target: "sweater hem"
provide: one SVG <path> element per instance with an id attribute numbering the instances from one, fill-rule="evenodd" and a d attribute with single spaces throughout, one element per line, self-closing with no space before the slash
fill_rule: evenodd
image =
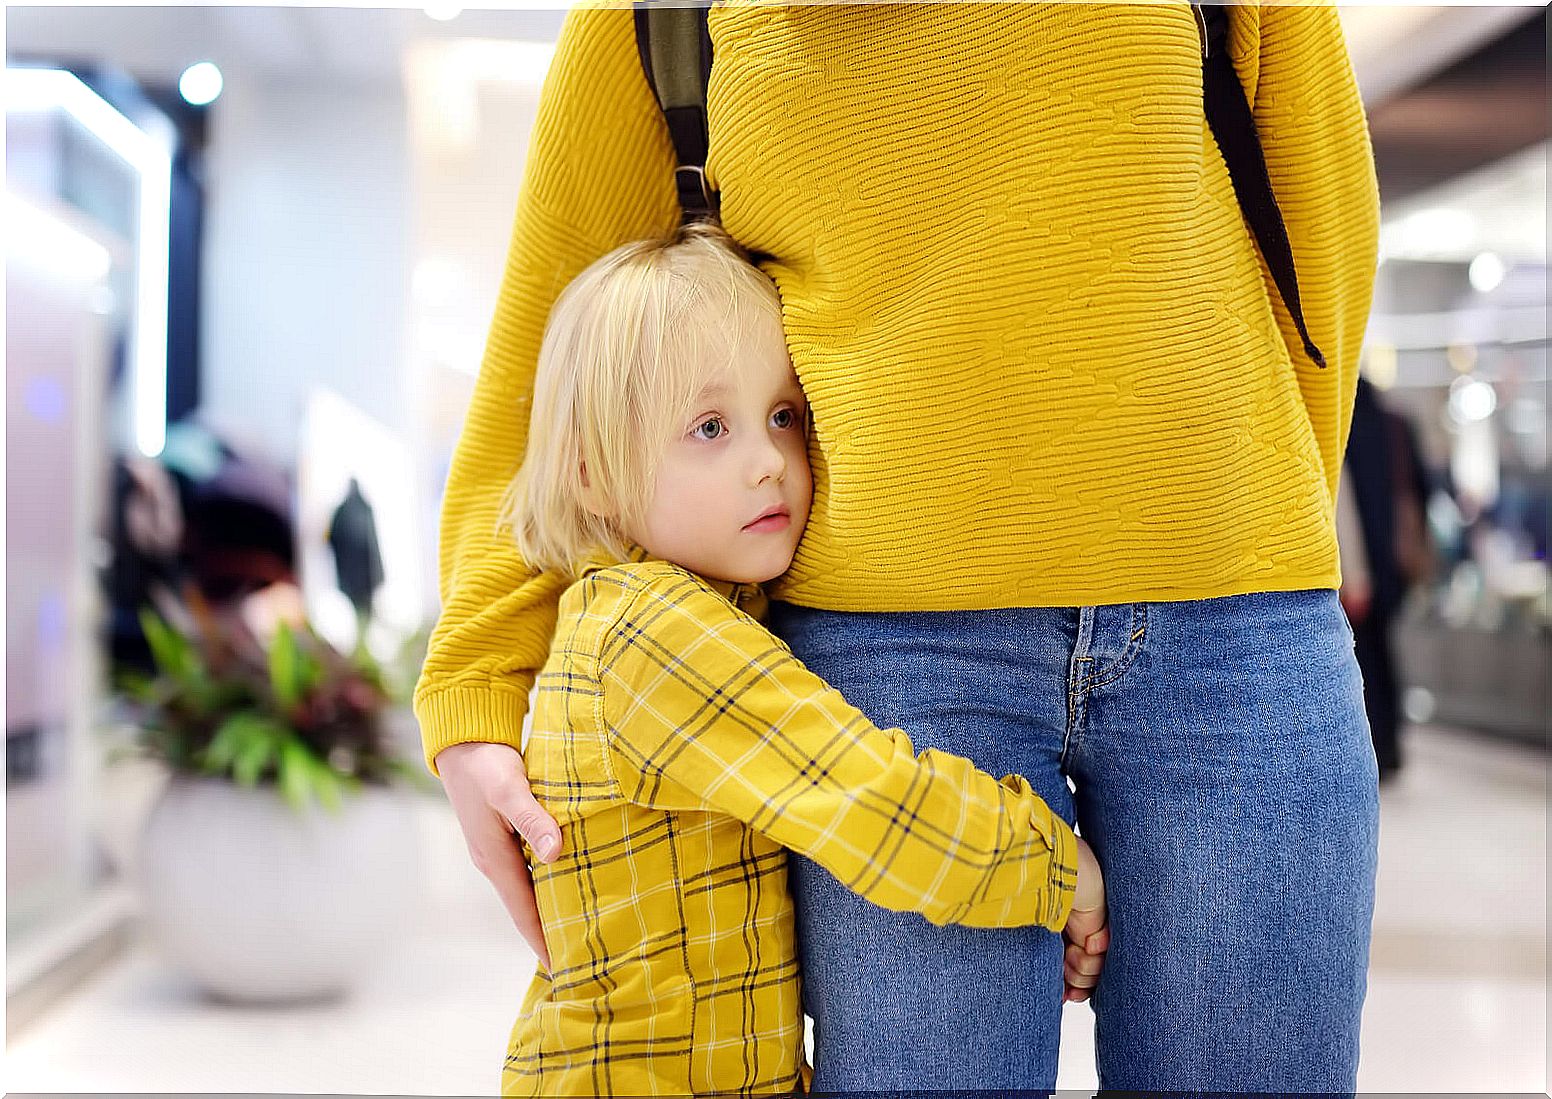
<path id="1" fill-rule="evenodd" d="M 843 612 L 897 612 L 982 611 L 1024 608 L 1097 606 L 1132 603 L 1196 602 L 1244 595 L 1341 588 L 1340 570 L 1334 569 L 1270 577 L 1244 578 L 1218 585 L 1170 585 L 1153 580 L 1044 589 L 1037 594 L 1023 594 L 1005 587 L 990 586 L 982 593 L 937 593 L 923 589 L 911 590 L 850 588 L 845 599 L 829 599 L 822 593 L 808 593 L 799 588 L 790 591 L 779 584 L 771 585 L 770 600 L 810 609 Z"/>

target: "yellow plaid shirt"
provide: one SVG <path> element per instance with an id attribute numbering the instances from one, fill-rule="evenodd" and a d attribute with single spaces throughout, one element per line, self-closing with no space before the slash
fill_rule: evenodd
<path id="1" fill-rule="evenodd" d="M 803 1073 L 803 1027 L 785 849 L 813 858 L 861 896 L 889 909 L 918 912 L 933 923 L 1061 928 L 1071 907 L 1077 869 L 1074 835 L 1019 775 L 997 781 L 960 757 L 915 749 L 903 731 L 878 729 L 759 623 L 765 599 L 755 586 L 714 583 L 638 550 L 626 564 L 594 559 L 563 596 L 551 656 L 537 680 L 531 737 L 523 755 L 536 796 L 563 826 L 564 851 L 555 863 L 535 866 L 536 893 L 552 965 L 536 975 L 511 1034 L 502 1094 L 765 1094 L 797 1090 Z"/>

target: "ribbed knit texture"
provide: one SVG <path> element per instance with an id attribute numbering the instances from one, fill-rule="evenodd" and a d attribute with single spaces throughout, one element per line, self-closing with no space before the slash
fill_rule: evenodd
<path id="1" fill-rule="evenodd" d="M 773 597 L 835 610 L 936 610 L 1189 599 L 1339 585 L 1333 506 L 1377 257 L 1378 199 L 1366 124 L 1334 6 L 1232 8 L 1231 52 L 1250 99 L 1294 252 L 1307 326 L 1330 365 L 1309 363 L 1243 220 L 1201 107 L 1199 37 L 1186 4 L 885 4 L 714 8 L 709 176 L 721 193 L 724 226 L 747 247 L 771 255 L 790 349 L 814 411 L 814 508 L 796 560 Z M 628 9 L 577 9 L 565 23 L 532 137 L 506 273 L 480 377 L 447 485 L 442 534 L 443 609 L 416 698 L 428 756 L 465 739 L 517 742 L 526 693 L 547 652 L 562 580 L 529 571 L 494 527 L 498 502 L 523 453 L 532 373 L 549 306 L 571 276 L 619 243 L 668 231 L 676 222 L 671 143 L 641 69 Z"/>

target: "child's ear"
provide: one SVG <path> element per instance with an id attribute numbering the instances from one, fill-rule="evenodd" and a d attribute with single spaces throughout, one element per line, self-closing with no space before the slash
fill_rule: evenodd
<path id="1" fill-rule="evenodd" d="M 610 511 L 598 497 L 592 486 L 585 461 L 580 463 L 579 470 L 581 489 L 581 501 L 584 508 L 588 513 L 600 518 L 610 519 Z"/>

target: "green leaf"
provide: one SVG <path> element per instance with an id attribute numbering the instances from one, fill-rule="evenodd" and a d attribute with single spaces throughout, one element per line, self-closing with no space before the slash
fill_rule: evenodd
<path id="1" fill-rule="evenodd" d="M 192 643 L 172 628 L 149 608 L 143 608 L 139 615 L 141 626 L 152 652 L 154 662 L 162 673 L 175 679 L 186 682 L 197 672 L 202 670 L 202 663 Z"/>
<path id="2" fill-rule="evenodd" d="M 265 768 L 274 760 L 280 745 L 292 733 L 286 726 L 264 715 L 251 712 L 240 712 L 224 720 L 201 755 L 201 767 L 207 774 L 228 774 L 242 786 L 255 785 Z"/>
<path id="3" fill-rule="evenodd" d="M 304 694 L 311 692 L 321 685 L 328 676 L 324 663 L 314 651 L 305 646 L 299 646 L 299 676 Z"/>
<path id="4" fill-rule="evenodd" d="M 158 692 L 155 678 L 135 670 L 124 670 L 116 676 L 116 684 L 119 691 L 139 703 L 148 705 L 156 703 Z"/>
<path id="5" fill-rule="evenodd" d="M 283 707 L 289 709 L 298 705 L 304 694 L 302 670 L 302 655 L 294 634 L 286 624 L 282 623 L 278 628 L 268 654 L 269 673 L 271 684 L 277 699 Z"/>
<path id="6" fill-rule="evenodd" d="M 228 718 L 219 725 L 202 754 L 202 767 L 209 772 L 218 774 L 225 772 L 252 735 L 250 731 L 254 715 L 239 713 Z"/>
<path id="7" fill-rule="evenodd" d="M 282 739 L 278 734 L 252 738 L 242 746 L 232 764 L 232 777 L 240 786 L 249 787 L 255 786 L 264 770 L 275 762 Z"/>
<path id="8" fill-rule="evenodd" d="M 193 669 L 184 684 L 183 696 L 197 713 L 209 717 L 228 712 L 245 700 L 246 693 L 241 685 L 219 679 L 209 674 L 202 664 Z"/>
<path id="9" fill-rule="evenodd" d="M 312 762 L 313 767 L 312 780 L 313 786 L 319 801 L 325 809 L 333 813 L 338 813 L 342 807 L 344 787 L 342 777 L 328 764 L 313 757 Z"/>
<path id="10" fill-rule="evenodd" d="M 293 808 L 299 811 L 304 809 L 313 792 L 313 765 L 316 759 L 301 740 L 294 737 L 283 742 L 280 747 L 278 772 L 280 793 Z"/>

